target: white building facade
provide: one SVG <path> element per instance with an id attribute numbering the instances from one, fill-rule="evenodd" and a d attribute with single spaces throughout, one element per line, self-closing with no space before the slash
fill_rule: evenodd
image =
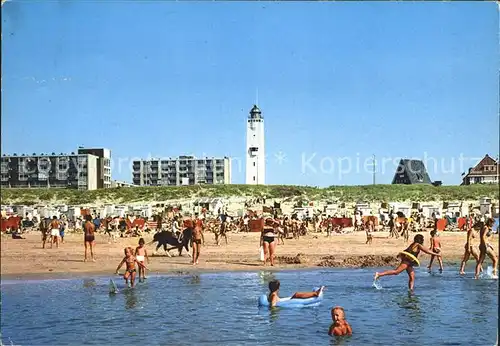
<path id="1" fill-rule="evenodd" d="M 264 119 L 259 108 L 255 104 L 249 114 L 247 121 L 247 133 L 246 156 L 246 184 L 265 184 L 265 146 L 264 123 Z"/>
<path id="2" fill-rule="evenodd" d="M 198 158 L 194 156 L 180 156 L 176 158 L 163 159 L 157 158 L 133 161 L 133 184 L 139 186 L 173 186 L 203 184 L 231 184 L 231 166 L 229 157 L 209 158 Z"/>

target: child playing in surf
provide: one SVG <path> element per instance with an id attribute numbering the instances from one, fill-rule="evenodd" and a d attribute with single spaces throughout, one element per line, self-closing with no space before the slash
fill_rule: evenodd
<path id="1" fill-rule="evenodd" d="M 135 253 L 136 258 L 138 262 L 144 265 L 146 258 L 148 265 L 149 263 L 149 258 L 147 254 L 147 251 L 145 247 L 145 242 L 143 238 L 139 238 L 139 246 L 136 248 Z M 139 282 L 143 282 L 146 278 L 145 275 L 145 271 L 143 267 L 139 266 Z"/>
<path id="2" fill-rule="evenodd" d="M 414 288 L 415 275 L 413 267 L 415 266 L 419 266 L 418 256 L 421 251 L 425 253 L 439 257 L 441 256 L 440 254 L 433 252 L 429 250 L 423 246 L 424 238 L 422 234 L 417 234 L 414 238 L 413 243 L 406 249 L 400 253 L 397 257 L 401 259 L 401 263 L 396 269 L 392 270 L 385 271 L 381 273 L 376 272 L 374 279 L 376 280 L 380 277 L 390 275 L 399 275 L 405 269 L 407 273 L 409 278 L 408 287 L 412 292 Z"/>
<path id="3" fill-rule="evenodd" d="M 274 280 L 269 283 L 269 287 L 270 293 L 267 297 L 271 307 L 275 307 L 280 300 L 279 296 L 280 280 Z M 322 285 L 317 291 L 309 292 L 297 292 L 290 298 L 295 299 L 305 299 L 317 297 L 320 295 L 324 288 Z"/>
<path id="4" fill-rule="evenodd" d="M 434 230 L 430 231 L 431 236 L 430 243 L 430 247 L 429 249 L 434 252 L 440 254 L 441 252 L 441 245 L 438 231 Z M 437 257 L 439 264 L 440 268 L 439 270 L 441 274 L 443 270 L 443 268 L 442 255 L 441 257 Z M 429 272 L 431 271 L 433 262 L 436 256 L 432 255 L 428 267 Z"/>
<path id="5" fill-rule="evenodd" d="M 331 336 L 346 336 L 344 335 L 352 336 L 352 329 L 348 322 L 345 319 L 345 312 L 343 308 L 339 306 L 332 308 L 331 313 L 333 322 L 330 327 L 328 334 Z"/>
<path id="6" fill-rule="evenodd" d="M 126 271 L 123 277 L 128 287 L 133 287 L 134 287 L 136 274 L 136 263 L 141 267 L 147 270 L 147 267 L 141 263 L 137 261 L 137 260 L 132 254 L 132 247 L 128 247 L 124 249 L 125 256 L 118 266 L 115 273 L 118 275 L 121 268 L 126 263 Z M 129 285 L 129 277 L 130 279 L 130 286 Z"/>

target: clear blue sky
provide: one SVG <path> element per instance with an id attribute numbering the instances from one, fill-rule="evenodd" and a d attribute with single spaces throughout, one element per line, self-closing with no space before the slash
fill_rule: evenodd
<path id="1" fill-rule="evenodd" d="M 438 163 L 427 168 L 432 180 L 443 180 L 445 184 L 459 184 L 461 174 L 459 162 L 460 155 L 473 161 L 487 154 L 498 156 L 499 30 L 498 10 L 496 3 L 403 3 L 399 2 L 349 3 L 179 2 L 15 1 L 3 5 L 2 72 L 2 153 L 72 152 L 80 145 L 111 148 L 114 162 L 113 178 L 131 181 L 131 170 L 125 162 L 135 157 L 193 155 L 245 157 L 246 117 L 256 98 L 265 118 L 268 184 L 334 185 L 371 184 L 371 168 L 363 170 L 363 161 L 374 153 L 378 160 L 387 159 L 435 157 Z M 377 182 L 390 184 L 395 166 L 392 161 L 383 166 L 380 161 Z M 233 165 L 233 183 L 244 183 L 244 159 L 239 171 L 237 163 Z M 275 156 L 281 152 L 287 156 L 280 162 Z M 351 158 L 352 168 L 348 174 L 347 158 Z M 465 158 L 464 167 L 475 163 Z M 360 161 L 360 171 L 355 168 L 357 157 Z"/>

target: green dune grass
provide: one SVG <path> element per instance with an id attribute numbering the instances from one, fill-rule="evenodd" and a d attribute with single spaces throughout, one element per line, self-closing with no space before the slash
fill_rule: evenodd
<path id="1" fill-rule="evenodd" d="M 278 185 L 204 185 L 202 186 L 151 187 L 115 188 L 90 191 L 81 191 L 66 189 L 2 189 L 0 195 L 2 205 L 13 204 L 31 205 L 41 203 L 62 203 L 72 205 L 78 205 L 98 202 L 111 203 L 124 203 L 158 201 L 195 197 L 226 197 L 237 196 L 260 197 L 286 199 L 299 198 L 305 200 L 326 200 L 346 202 L 355 202 L 359 201 L 370 202 L 411 201 L 443 201 L 476 200 L 482 197 L 488 197 L 498 200 L 499 196 L 499 185 L 444 186 L 436 187 L 428 185 L 377 185 L 355 186 L 334 186 L 323 188 L 304 186 Z"/>

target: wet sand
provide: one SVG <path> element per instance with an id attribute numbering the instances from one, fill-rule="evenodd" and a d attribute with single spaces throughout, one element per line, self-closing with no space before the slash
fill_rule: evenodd
<path id="1" fill-rule="evenodd" d="M 213 235 L 205 234 L 205 244 L 201 250 L 200 263 L 196 267 L 190 264 L 191 258 L 184 252 L 179 258 L 177 250 L 171 251 L 171 259 L 160 249 L 157 256 L 152 256 L 156 245 L 148 245 L 147 250 L 150 257 L 150 274 L 182 273 L 223 271 L 284 270 L 282 269 L 333 267 L 352 267 L 391 266 L 400 262 L 394 257 L 408 245 L 402 238 L 396 239 L 388 238 L 388 232 L 375 232 L 372 245 L 365 245 L 366 237 L 363 231 L 355 234 L 337 235 L 327 238 L 324 233 L 313 233 L 298 240 L 286 239 L 285 244 L 277 246 L 277 264 L 273 267 L 268 266 L 264 267 L 259 260 L 259 233 L 228 233 L 228 245 L 216 246 Z M 65 243 L 58 248 L 51 249 L 49 244 L 45 249 L 41 249 L 41 237 L 39 233 L 27 234 L 25 239 L 16 240 L 4 235 L 1 240 L 1 271 L 3 279 L 37 279 L 79 277 L 87 275 L 112 275 L 123 256 L 123 248 L 127 246 L 137 247 L 138 238 L 119 238 L 116 243 L 110 243 L 106 235 L 100 234 L 96 235 L 96 262 L 84 262 L 83 234 L 66 234 Z M 463 255 L 466 234 L 462 232 L 441 233 L 442 251 L 445 265 L 460 262 Z M 427 254 L 420 255 L 421 266 L 427 266 L 430 258 Z M 498 236 L 494 235 L 490 241 L 498 252 Z M 424 231 L 425 245 L 429 244 L 429 233 Z M 152 239 L 152 235 L 144 236 L 147 243 Z M 469 261 L 467 266 L 472 266 L 474 261 Z M 411 233 L 410 240 L 415 235 Z"/>

